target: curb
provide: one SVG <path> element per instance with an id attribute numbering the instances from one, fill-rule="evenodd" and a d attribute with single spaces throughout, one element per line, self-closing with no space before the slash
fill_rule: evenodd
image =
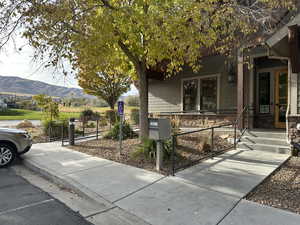
<path id="1" fill-rule="evenodd" d="M 50 170 L 46 168 L 42 169 L 42 166 L 28 159 L 24 159 L 23 161 L 23 165 L 32 171 L 37 173 L 48 180 L 56 184 L 64 187 L 68 189 L 70 189 L 80 196 L 87 198 L 88 200 L 97 202 L 104 205 L 107 209 L 106 209 L 102 211 L 106 211 L 114 208 L 117 207 L 117 206 L 105 199 L 101 196 L 73 180 L 69 178 L 58 175 L 53 171 Z"/>

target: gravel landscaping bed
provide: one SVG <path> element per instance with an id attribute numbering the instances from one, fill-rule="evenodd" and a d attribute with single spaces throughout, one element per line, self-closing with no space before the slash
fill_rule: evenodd
<path id="1" fill-rule="evenodd" d="M 108 139 L 103 139 L 87 141 L 79 143 L 74 146 L 69 146 L 71 149 L 88 154 L 94 156 L 103 158 L 117 162 L 141 168 L 152 171 L 155 171 L 155 162 L 151 160 L 139 157 L 139 158 L 132 157 L 132 153 L 134 152 L 137 147 L 139 143 L 139 139 L 128 139 L 123 141 L 122 146 L 122 153 L 120 156 L 118 147 L 120 142 L 114 140 Z"/>
<path id="2" fill-rule="evenodd" d="M 94 156 L 111 160 L 117 162 L 152 171 L 155 171 L 155 159 L 151 159 L 147 158 L 143 155 L 133 155 L 136 151 L 140 142 L 138 138 L 124 140 L 122 145 L 123 147 L 121 156 L 119 153 L 119 142 L 115 140 L 101 138 L 98 140 L 92 140 L 78 143 L 74 146 L 69 146 L 71 149 Z M 175 158 L 176 165 L 175 163 L 176 170 L 188 167 L 194 165 L 202 160 L 221 154 L 225 150 L 229 150 L 232 145 L 226 140 L 231 136 L 221 137 L 216 135 L 214 138 L 214 144 L 215 142 L 214 150 L 211 150 L 210 142 L 208 138 L 202 135 L 193 134 L 180 137 L 178 137 Z M 166 174 L 170 174 L 172 169 L 172 162 L 170 158 L 164 161 L 163 168 L 161 173 Z"/>
<path id="3" fill-rule="evenodd" d="M 296 157 L 292 157 L 278 170 L 271 176 L 267 179 L 252 192 L 246 197 L 246 199 L 252 201 L 269 206 L 291 211 L 300 214 L 300 158 Z"/>

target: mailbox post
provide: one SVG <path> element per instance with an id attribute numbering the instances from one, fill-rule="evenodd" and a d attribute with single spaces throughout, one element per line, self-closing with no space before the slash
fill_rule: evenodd
<path id="1" fill-rule="evenodd" d="M 149 118 L 149 138 L 155 140 L 157 144 L 156 163 L 156 170 L 160 171 L 162 166 L 163 160 L 163 145 L 162 141 L 166 140 L 166 139 L 170 138 L 171 134 L 171 124 L 169 119 L 157 118 Z"/>

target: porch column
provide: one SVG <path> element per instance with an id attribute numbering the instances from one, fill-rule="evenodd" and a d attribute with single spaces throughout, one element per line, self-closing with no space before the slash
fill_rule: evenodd
<path id="1" fill-rule="evenodd" d="M 239 117 L 242 112 L 243 110 L 245 105 L 244 96 L 245 89 L 244 84 L 244 56 L 243 49 L 239 49 L 238 52 L 238 56 L 237 63 L 238 61 L 237 70 L 237 112 Z M 242 116 L 238 124 L 238 127 L 241 129 L 245 128 L 244 127 L 244 117 Z"/>
<path id="2" fill-rule="evenodd" d="M 295 116 L 298 112 L 297 107 L 297 98 L 298 92 L 297 94 L 298 84 L 298 74 L 300 71 L 300 62 L 299 64 L 300 59 L 299 46 L 300 46 L 299 39 L 299 27 L 298 25 L 294 25 L 289 27 L 288 28 L 288 38 L 289 48 L 290 58 L 288 66 L 289 79 L 288 82 L 289 87 L 288 88 L 288 102 L 290 106 L 290 114 Z"/>
<path id="3" fill-rule="evenodd" d="M 292 73 L 290 63 L 289 61 L 289 77 L 290 79 L 288 83 L 289 87 L 289 93 L 288 91 L 289 97 L 288 95 L 290 107 L 290 114 L 293 115 L 297 115 L 298 111 L 298 105 L 297 101 L 298 95 L 297 91 L 298 89 L 298 74 L 296 73 Z"/>
<path id="4" fill-rule="evenodd" d="M 249 108 L 249 129 L 253 129 L 254 125 L 254 114 L 255 96 L 254 92 L 255 88 L 255 82 L 254 65 L 254 59 L 252 56 L 250 59 L 250 65 L 251 67 L 249 71 L 249 81 L 248 79 L 249 84 L 248 93 L 249 93 L 248 104 L 247 104 Z"/>

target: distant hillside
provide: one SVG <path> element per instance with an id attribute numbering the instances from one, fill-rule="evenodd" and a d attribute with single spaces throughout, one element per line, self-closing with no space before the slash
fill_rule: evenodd
<path id="1" fill-rule="evenodd" d="M 26 79 L 10 76 L 0 76 L 0 92 L 5 92 L 23 94 L 31 95 L 44 94 L 52 96 L 61 97 L 74 97 L 78 98 L 80 97 L 91 98 L 92 96 L 84 94 L 82 90 L 77 88 L 70 88 L 59 86 L 48 84 L 43 82 Z"/>

